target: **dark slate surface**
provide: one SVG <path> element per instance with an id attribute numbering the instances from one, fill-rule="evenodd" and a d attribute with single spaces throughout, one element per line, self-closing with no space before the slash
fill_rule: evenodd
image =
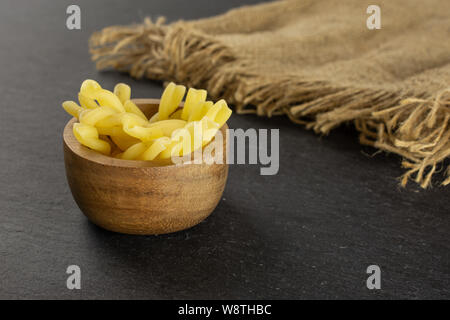
<path id="1" fill-rule="evenodd" d="M 360 146 L 352 128 L 343 128 L 321 138 L 279 117 L 271 120 L 250 116 L 233 116 L 229 123 L 231 128 L 280 128 L 280 170 L 277 176 L 259 176 L 259 166 L 232 165 L 223 199 L 213 214 L 206 221 L 187 231 L 161 236 L 128 236 L 107 232 L 89 223 L 76 206 L 69 191 L 64 172 L 61 137 L 63 127 L 69 118 L 60 107 L 61 100 L 74 99 L 82 79 L 93 78 L 109 89 L 119 80 L 131 84 L 135 97 L 159 97 L 162 91 L 161 83 L 149 81 L 135 81 L 122 74 L 111 72 L 98 73 L 90 61 L 86 42 L 91 32 L 107 25 L 138 22 L 145 16 L 166 15 L 169 20 L 198 18 L 220 13 L 239 5 L 240 1 L 80 1 L 82 12 L 82 31 L 68 31 L 65 27 L 67 1 L 32 1 L 2 0 L 0 6 L 0 113 L 1 151 L 0 212 L 0 298 L 163 298 L 413 298 L 449 298 L 449 189 L 439 188 L 423 191 L 414 186 L 401 190 L 396 179 L 401 173 L 399 157 L 381 154 L 371 157 L 375 150 Z M 370 291 L 365 287 L 366 267 L 375 263 L 382 268 L 382 290 Z M 82 290 L 66 290 L 66 267 L 72 264 L 80 265 L 82 272 Z"/>

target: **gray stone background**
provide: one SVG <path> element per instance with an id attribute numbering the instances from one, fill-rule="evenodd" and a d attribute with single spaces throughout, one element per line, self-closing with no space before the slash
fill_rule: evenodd
<path id="1" fill-rule="evenodd" d="M 269 120 L 251 115 L 233 115 L 229 122 L 230 128 L 280 128 L 280 170 L 277 176 L 260 176 L 258 165 L 231 165 L 228 183 L 222 200 L 214 213 L 204 222 L 189 230 L 162 236 L 130 236 L 111 233 L 92 225 L 81 213 L 73 200 L 65 178 L 62 148 L 62 129 L 70 117 L 60 108 L 62 100 L 75 99 L 82 80 L 92 77 L 111 90 L 117 81 L 131 84 L 134 97 L 159 97 L 162 91 L 161 83 L 145 80 L 137 81 L 117 72 L 97 72 L 88 53 L 87 40 L 92 32 L 108 25 L 138 22 L 145 17 L 166 16 L 169 21 L 206 17 L 224 12 L 230 8 L 258 1 L 161 1 L 76 1 L 82 11 L 82 31 L 68 31 L 65 26 L 67 1 L 46 1 L 2 0 L 0 4 L 0 169 L 0 298 L 116 299 L 120 298 L 157 299 L 188 298 L 192 299 L 253 298 L 281 299 L 328 298 L 449 298 L 449 189 L 435 187 L 425 192 L 412 185 L 405 189 L 399 188 L 396 178 L 402 174 L 399 157 L 382 153 L 371 157 L 375 150 L 359 145 L 354 130 L 350 127 L 337 129 L 327 137 L 319 137 L 281 117 Z M 382 290 L 369 291 L 366 287 L 366 267 L 371 264 L 380 265 L 382 272 Z M 82 289 L 70 291 L 66 287 L 66 267 L 72 264 L 80 265 L 82 273 Z"/>

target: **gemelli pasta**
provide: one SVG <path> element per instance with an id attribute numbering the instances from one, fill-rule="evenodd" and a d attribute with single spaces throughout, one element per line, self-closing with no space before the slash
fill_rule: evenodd
<path id="1" fill-rule="evenodd" d="M 79 120 L 73 127 L 74 136 L 81 144 L 105 155 L 111 155 L 123 160 L 142 160 L 169 159 L 173 156 L 184 156 L 204 146 L 212 140 L 218 130 L 224 125 L 231 115 L 232 111 L 224 100 L 220 100 L 215 103 L 206 100 L 207 94 L 206 90 L 189 89 L 186 95 L 186 99 L 183 107 L 179 108 L 187 89 L 183 86 L 171 83 L 166 87 L 162 95 L 158 111 L 149 120 L 131 99 L 131 88 L 122 82 L 115 86 L 113 92 L 102 88 L 96 81 L 88 79 L 82 83 L 78 96 L 79 104 L 73 101 L 65 101 L 62 105 L 66 112 Z"/>

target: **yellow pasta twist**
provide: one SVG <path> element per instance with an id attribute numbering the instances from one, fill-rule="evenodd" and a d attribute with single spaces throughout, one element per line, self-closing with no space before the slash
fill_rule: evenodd
<path id="1" fill-rule="evenodd" d="M 93 94 L 102 89 L 100 85 L 95 81 L 90 79 L 86 79 L 82 84 L 80 89 L 80 93 L 84 95 L 89 98 L 94 99 L 94 98 Z"/>
<path id="2" fill-rule="evenodd" d="M 173 113 L 179 106 L 184 96 L 186 88 L 180 85 L 175 85 L 172 81 L 166 88 L 163 93 L 161 98 L 160 105 L 158 111 L 158 120 L 164 120 L 168 119 L 169 115 Z"/>
<path id="3" fill-rule="evenodd" d="M 206 100 L 207 93 L 205 90 L 189 89 L 186 97 L 186 101 L 183 108 L 178 109 L 186 90 L 185 87 L 171 83 L 166 87 L 162 95 L 158 111 L 148 120 L 144 113 L 137 107 L 131 99 L 131 90 L 128 85 L 120 83 L 114 87 L 114 92 L 103 89 L 96 81 L 88 79 L 82 83 L 78 97 L 80 105 L 73 101 L 65 101 L 62 105 L 66 112 L 77 118 L 80 122 L 74 124 L 73 131 L 76 138 L 82 145 L 107 155 L 112 154 L 121 159 L 130 160 L 142 160 L 169 159 L 174 156 L 185 156 L 209 143 L 223 124 L 228 120 L 232 113 L 223 99 L 215 103 Z"/>
<path id="4" fill-rule="evenodd" d="M 155 139 L 142 141 L 131 146 L 123 153 L 118 155 L 119 158 L 129 160 L 153 160 L 158 157 L 160 159 L 168 159 L 174 156 L 185 156 L 207 144 L 214 136 L 219 128 L 218 124 L 212 121 L 208 117 L 204 117 L 201 121 L 187 122 L 180 120 L 174 120 L 178 122 L 172 122 L 173 126 L 169 128 L 169 126 L 163 123 L 170 120 L 161 121 L 154 124 L 151 127 L 163 126 L 163 132 L 165 136 Z"/>
<path id="5" fill-rule="evenodd" d="M 181 115 L 181 119 L 188 121 L 190 116 L 194 111 L 194 110 L 198 108 L 202 108 L 204 103 L 206 99 L 207 94 L 206 90 L 199 90 L 192 88 L 190 88 L 186 97 L 186 100 Z"/>
<path id="6" fill-rule="evenodd" d="M 126 101 L 130 100 L 131 96 L 131 88 L 127 85 L 123 83 L 118 83 L 114 88 L 114 93 L 124 105 Z"/>
<path id="7" fill-rule="evenodd" d="M 108 156 L 111 150 L 111 147 L 109 143 L 103 140 L 99 139 L 98 131 L 95 127 L 88 125 L 79 123 L 75 123 L 73 127 L 73 132 L 77 140 L 82 144 L 92 149 L 102 153 Z"/>

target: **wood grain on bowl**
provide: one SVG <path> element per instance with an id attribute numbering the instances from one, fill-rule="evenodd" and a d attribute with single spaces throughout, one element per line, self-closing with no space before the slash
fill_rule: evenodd
<path id="1" fill-rule="evenodd" d="M 170 164 L 166 162 L 123 160 L 103 155 L 81 145 L 74 136 L 72 131 L 73 125 L 77 120 L 73 118 L 66 126 L 63 134 L 66 175 L 72 194 L 81 211 L 94 223 L 106 229 L 117 232 L 131 234 L 160 234 L 178 231 L 194 226 L 206 218 L 216 207 L 222 196 L 228 175 L 228 166 L 224 160 L 222 164 L 215 163 L 209 164 L 204 163 L 196 164 L 189 162 L 178 165 Z M 159 100 L 155 99 L 135 99 L 134 101 L 148 117 L 158 110 Z M 226 123 L 221 129 L 223 136 L 223 157 L 226 153 L 227 137 L 225 133 L 227 128 Z"/>

